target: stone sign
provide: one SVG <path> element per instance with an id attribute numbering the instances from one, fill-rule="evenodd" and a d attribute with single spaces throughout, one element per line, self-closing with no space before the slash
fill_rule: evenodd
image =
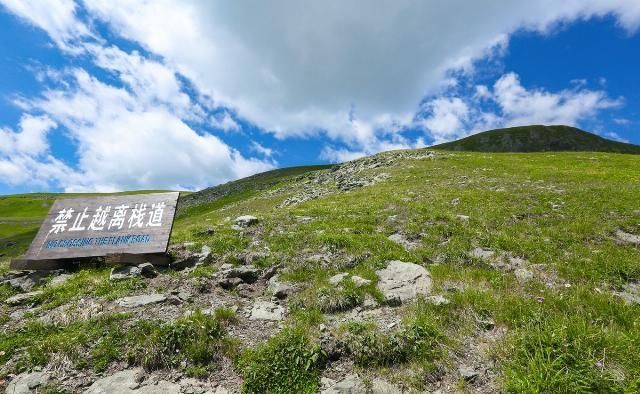
<path id="1" fill-rule="evenodd" d="M 64 199 L 56 200 L 40 228 L 25 257 L 30 260 L 40 260 L 103 256 L 114 253 L 145 254 L 166 252 L 179 194 L 178 192 L 130 195 L 119 195 Z"/>

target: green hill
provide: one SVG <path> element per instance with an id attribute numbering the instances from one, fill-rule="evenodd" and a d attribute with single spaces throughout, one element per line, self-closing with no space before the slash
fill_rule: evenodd
<path id="1" fill-rule="evenodd" d="M 628 350 L 640 347 L 640 155 L 595 152 L 481 153 L 421 149 L 387 152 L 330 167 L 307 167 L 277 170 L 183 196 L 171 239 L 171 252 L 180 263 L 153 278 L 137 275 L 128 279 L 110 280 L 111 266 L 79 267 L 58 283 L 59 276 L 35 284 L 31 290 L 40 291 L 23 303 L 5 303 L 8 298 L 26 292 L 8 282 L 0 285 L 0 379 L 18 374 L 49 372 L 51 376 L 42 392 L 83 392 L 89 384 L 122 383 L 122 387 L 109 386 L 112 392 L 131 390 L 126 385 L 157 393 L 160 380 L 170 392 L 231 391 L 254 393 L 322 392 L 335 384 L 385 392 L 640 392 L 640 353 Z M 23 195 L 0 198 L 1 237 L 23 237 L 3 259 L 0 277 L 6 270 L 7 256 L 22 253 L 55 195 Z M 242 227 L 234 222 L 241 215 L 254 215 L 258 223 Z M 151 303 L 132 307 L 130 297 L 153 295 Z"/>
<path id="2" fill-rule="evenodd" d="M 557 151 L 581 151 L 627 153 L 640 154 L 640 146 L 606 139 L 594 134 L 573 127 L 558 125 L 554 126 L 532 125 L 491 130 L 472 135 L 458 140 L 430 147 L 436 149 L 462 151 L 495 152 L 534 152 Z"/>

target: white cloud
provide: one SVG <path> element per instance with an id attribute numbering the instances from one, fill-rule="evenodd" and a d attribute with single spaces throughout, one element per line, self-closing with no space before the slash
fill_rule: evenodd
<path id="1" fill-rule="evenodd" d="M 79 38 L 91 36 L 92 35 L 86 25 L 78 20 L 76 16 L 77 5 L 73 0 L 56 0 L 40 1 L 10 0 L 0 0 L 0 4 L 5 6 L 8 10 L 34 25 L 46 31 L 57 45 L 62 48 L 73 52 L 73 42 Z"/>
<path id="2" fill-rule="evenodd" d="M 197 133 L 166 106 L 138 99 L 132 92 L 105 84 L 80 69 L 75 69 L 67 82 L 70 88 L 46 91 L 41 99 L 31 100 L 30 105 L 32 110 L 42 111 L 67 129 L 70 137 L 77 145 L 79 176 L 69 180 L 60 179 L 67 191 L 99 190 L 104 191 L 127 189 L 160 188 L 175 189 L 199 188 L 248 175 L 271 168 L 273 164 L 253 159 L 246 159 L 213 135 Z"/>
<path id="3" fill-rule="evenodd" d="M 255 141 L 252 141 L 251 150 L 252 150 L 266 157 L 271 157 L 274 153 L 273 149 L 269 148 L 266 147 L 259 143 Z"/>
<path id="4" fill-rule="evenodd" d="M 222 112 L 211 116 L 209 120 L 211 126 L 226 132 L 231 131 L 240 131 L 240 126 L 231 116 L 226 110 Z"/>
<path id="5" fill-rule="evenodd" d="M 325 1 L 312 6 L 290 1 L 258 2 L 249 6 L 241 2 L 172 1 L 138 2 L 104 0 L 85 2 L 90 12 L 111 25 L 113 30 L 159 54 L 219 103 L 232 109 L 240 116 L 281 136 L 311 133 L 326 129 L 330 137 L 350 140 L 355 131 L 349 121 L 352 106 L 357 108 L 359 121 L 373 125 L 383 114 L 393 123 L 402 123 L 406 116 L 415 112 L 422 97 L 435 91 L 445 83 L 446 72 L 452 68 L 469 69 L 471 61 L 505 47 L 509 34 L 522 28 L 547 32 L 557 23 L 613 13 L 624 28 L 631 30 L 639 28 L 640 12 L 637 0 L 571 0 L 559 2 L 554 0 L 529 1 L 497 0 L 475 4 L 460 0 L 444 2 L 404 1 L 386 2 L 383 7 L 371 7 L 368 2 Z"/>
<path id="6" fill-rule="evenodd" d="M 430 132 L 436 143 L 448 140 L 458 135 L 460 131 L 465 129 L 465 124 L 468 120 L 470 114 L 470 110 L 468 106 L 462 99 L 456 97 L 452 98 L 444 97 L 433 99 L 427 103 L 425 110 L 432 113 L 430 116 L 422 121 L 422 126 Z"/>
<path id="7" fill-rule="evenodd" d="M 159 0 L 151 2 L 116 0 L 82 1 L 83 12 L 70 0 L 52 2 L 0 0 L 7 9 L 46 31 L 60 48 L 69 52 L 89 54 L 98 66 L 109 70 L 124 86 L 110 86 L 76 70 L 71 87 L 50 90 L 32 106 L 69 128 L 70 135 L 78 145 L 82 175 L 88 180 L 69 187 L 90 187 L 91 181 L 103 188 L 122 187 L 168 187 L 209 183 L 268 167 L 268 163 L 246 159 L 215 137 L 197 132 L 185 122 L 201 122 L 224 131 L 240 130 L 236 119 L 244 119 L 280 137 L 324 133 L 345 148 L 327 147 L 322 156 L 334 161 L 384 150 L 418 145 L 400 135 L 406 127 L 414 125 L 414 114 L 426 108 L 431 114 L 421 122 L 437 138 L 446 139 L 484 127 L 530 122 L 571 124 L 617 104 L 602 92 L 580 88 L 553 93 L 524 88 L 514 74 L 508 74 L 492 87 L 478 87 L 474 98 L 442 96 L 420 108 L 421 100 L 455 85 L 449 74 L 453 69 L 471 75 L 473 60 L 503 54 L 511 34 L 523 28 L 549 34 L 560 23 L 613 14 L 621 27 L 632 33 L 640 27 L 640 3 L 636 0 L 495 0 L 479 3 L 457 0 L 438 2 L 399 0 L 374 8 L 366 0 L 345 2 L 332 0 L 310 4 L 291 1 L 258 2 L 254 3 L 190 0 Z M 154 55 L 154 59 L 102 45 L 103 40 L 89 27 L 105 21 L 114 34 L 137 42 Z M 144 148 L 167 155 L 170 149 L 177 151 L 170 164 L 158 163 L 167 176 L 150 164 L 165 158 L 147 152 Z M 141 153 L 117 152 L 113 138 L 120 138 Z M 188 96 L 176 73 L 192 82 L 198 97 Z M 499 108 L 494 112 L 477 106 L 482 99 Z M 105 138 L 106 153 L 99 149 L 98 138 Z M 210 97 L 214 104 L 198 102 L 200 96 Z M 173 169 L 184 171 L 179 179 Z M 197 149 L 190 158 L 187 149 Z"/>
<path id="8" fill-rule="evenodd" d="M 70 168 L 49 154 L 49 145 L 47 139 L 47 134 L 56 127 L 56 123 L 46 116 L 39 116 L 23 115 L 20 120 L 18 130 L 13 130 L 6 128 L 0 128 L 0 182 L 11 185 L 47 186 L 51 184 L 58 184 L 60 179 L 66 177 L 72 178 L 74 174 Z"/>
<path id="9" fill-rule="evenodd" d="M 522 86 L 517 73 L 507 73 L 497 80 L 492 89 L 482 85 L 476 86 L 475 93 L 469 97 L 436 97 L 425 103 L 424 108 L 427 115 L 424 119 L 418 122 L 433 139 L 435 144 L 454 139 L 472 133 L 492 128 L 534 124 L 562 124 L 578 126 L 581 121 L 593 117 L 601 110 L 616 107 L 622 105 L 622 99 L 610 99 L 605 92 L 585 89 L 580 85 L 573 89 L 551 92 L 541 89 L 528 89 Z"/>

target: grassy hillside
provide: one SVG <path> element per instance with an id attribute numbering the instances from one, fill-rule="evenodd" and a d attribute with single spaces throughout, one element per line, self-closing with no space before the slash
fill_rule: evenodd
<path id="1" fill-rule="evenodd" d="M 609 140 L 588 132 L 573 127 L 558 125 L 554 126 L 532 125 L 492 130 L 480 133 L 455 141 L 433 146 L 432 149 L 437 149 L 461 151 L 492 152 L 534 152 L 557 151 L 581 151 L 604 152 L 640 154 L 640 146 Z"/>
<path id="2" fill-rule="evenodd" d="M 144 366 L 147 376 L 170 376 L 180 382 L 184 374 L 247 392 L 316 392 L 327 379 L 339 381 L 356 372 L 368 386 L 379 378 L 408 392 L 436 391 L 453 392 L 639 392 L 640 384 L 640 326 L 640 292 L 640 245 L 632 241 L 640 232 L 640 156 L 594 152 L 528 153 L 435 152 L 421 150 L 384 153 L 329 169 L 308 169 L 253 177 L 225 190 L 213 189 L 189 196 L 176 221 L 170 243 L 195 251 L 207 245 L 213 256 L 193 269 L 161 272 L 158 278 L 110 282 L 108 267 L 83 268 L 61 285 L 44 288 L 34 307 L 1 306 L 0 374 L 14 373 L 40 366 L 49 370 L 80 371 L 91 379 L 136 365 Z M 272 299 L 263 279 L 228 290 L 220 288 L 217 275 L 225 265 L 279 268 L 278 278 L 299 290 L 278 303 L 287 311 L 282 322 L 253 321 L 247 317 L 255 303 Z M 418 264 L 430 271 L 435 299 L 420 299 L 397 306 L 384 305 L 376 272 L 393 259 Z M 124 311 L 113 302 L 121 296 L 153 293 L 172 294 L 171 290 L 193 293 L 191 300 Z M 46 210 L 47 199 L 34 202 L 19 196 L 0 201 L 0 215 L 33 219 Z M 259 224 L 241 229 L 233 226 L 236 216 L 256 215 Z M 75 371 L 67 381 L 54 383 L 55 388 L 81 391 Z M 5 236 L 28 236 L 28 229 L 4 223 Z M 344 272 L 352 275 L 338 286 L 330 283 L 331 276 Z M 69 315 L 54 327 L 43 322 L 59 319 L 62 310 Z M 5 298 L 16 293 L 5 284 L 0 293 Z M 89 309 L 100 304 L 98 314 L 76 312 Z M 372 281 L 360 287 L 353 275 Z M 212 314 L 184 315 L 199 308 Z"/>

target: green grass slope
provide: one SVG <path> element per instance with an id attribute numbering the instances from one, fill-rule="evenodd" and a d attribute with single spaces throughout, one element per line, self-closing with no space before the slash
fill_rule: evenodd
<path id="1" fill-rule="evenodd" d="M 153 282 L 111 283 L 104 268 L 88 268 L 73 274 L 72 280 L 58 288 L 48 288 L 42 310 L 32 309 L 26 329 L 4 324 L 0 337 L 0 361 L 26 369 L 63 359 L 76 360 L 79 346 L 88 355 L 78 367 L 101 371 L 117 362 L 146 363 L 150 356 L 144 349 L 158 349 L 151 359 L 165 360 L 162 368 L 179 369 L 181 364 L 196 365 L 189 372 L 205 378 L 221 368 L 217 362 L 226 356 L 244 382 L 244 392 L 315 392 L 324 369 L 319 345 L 328 337 L 338 340 L 344 350 L 339 367 L 368 377 L 380 376 L 413 392 L 433 391 L 440 387 L 459 392 L 604 392 L 619 393 L 640 391 L 640 323 L 640 307 L 618 296 L 640 281 L 640 245 L 621 242 L 615 235 L 619 230 L 640 236 L 640 155 L 586 152 L 494 153 L 417 150 L 388 152 L 331 169 L 306 168 L 259 175 L 227 187 L 192 194 L 176 220 L 171 243 L 189 242 L 194 251 L 207 245 L 216 259 L 187 273 L 171 272 Z M 283 301 L 289 311 L 281 331 L 256 346 L 234 348 L 224 347 L 223 326 L 236 323 L 235 333 L 249 324 L 241 314 L 230 320 L 231 311 L 215 311 L 215 316 L 180 319 L 161 327 L 145 321 L 152 309 L 134 318 L 105 312 L 94 324 L 80 319 L 54 328 L 36 326 L 37 315 L 56 305 L 86 302 L 87 298 L 105 303 L 132 292 L 166 292 L 168 282 L 205 288 L 222 263 L 240 264 L 250 256 L 257 267 L 281 266 L 280 279 L 292 282 L 304 290 Z M 434 293 L 450 301 L 440 305 L 421 300 L 397 307 L 374 309 L 370 319 L 354 312 L 368 299 L 381 300 L 375 272 L 392 259 L 420 264 L 431 272 Z M 44 204 L 18 198 L 6 201 L 5 212 L 17 212 L 12 217 L 37 218 L 32 212 L 47 212 Z M 348 278 L 342 286 L 331 286 L 328 278 L 343 271 L 372 281 L 360 288 Z M 232 227 L 234 217 L 249 214 L 259 218 L 259 224 L 240 232 Z M 457 369 L 470 365 L 480 371 L 475 379 L 463 379 Z M 413 243 L 408 249 L 388 238 L 398 233 Z M 477 247 L 493 251 L 494 257 L 484 259 L 473 252 Z M 10 322 L 10 308 L 1 306 L 0 321 Z M 197 347 L 207 350 L 194 359 L 188 351 Z M 78 328 L 88 330 L 79 344 L 76 338 Z M 387 323 L 388 314 L 401 322 L 392 326 Z M 118 329 L 122 318 L 131 335 Z M 8 227 L 6 233 L 20 234 L 24 230 Z M 192 305 L 174 308 L 198 307 L 197 296 Z"/>
<path id="2" fill-rule="evenodd" d="M 465 151 L 492 152 L 534 152 L 557 151 L 584 151 L 625 153 L 640 154 L 640 146 L 609 140 L 588 132 L 573 127 L 558 125 L 554 126 L 533 125 L 491 130 L 480 133 L 458 140 L 434 146 L 430 149 Z"/>

